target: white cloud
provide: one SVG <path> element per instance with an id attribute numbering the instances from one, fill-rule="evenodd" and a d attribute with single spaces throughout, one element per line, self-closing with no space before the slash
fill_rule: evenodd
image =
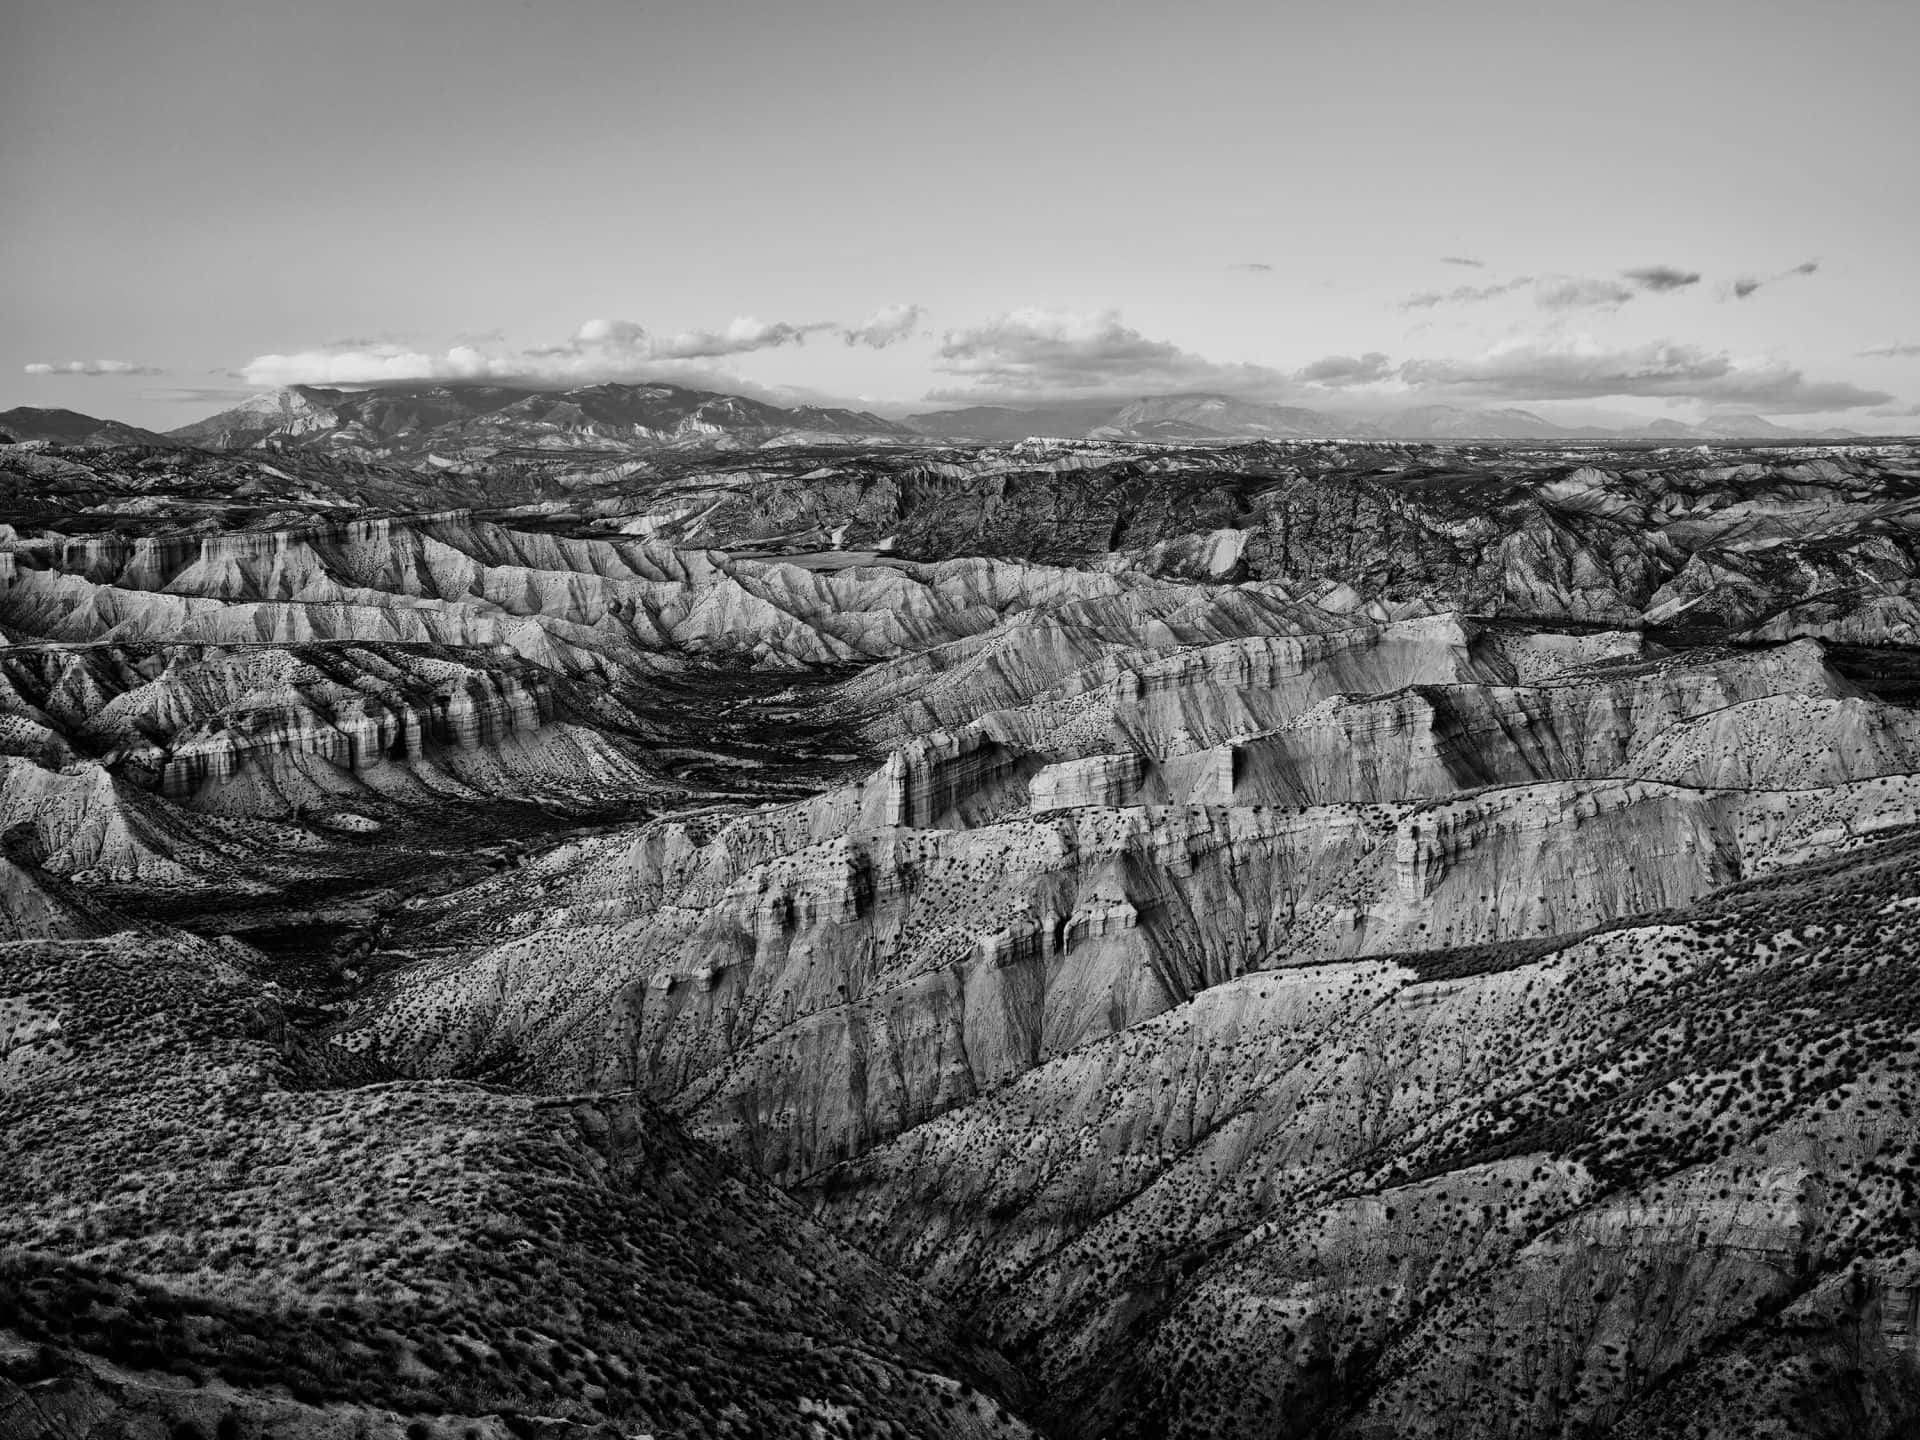
<path id="1" fill-rule="evenodd" d="M 976 327 L 946 332 L 937 352 L 937 368 L 967 383 L 930 392 L 928 399 L 1013 402 L 1060 398 L 1089 398 L 1199 391 L 1270 395 L 1288 390 L 1291 381 L 1284 373 L 1261 365 L 1213 362 L 1166 341 L 1151 339 L 1125 324 L 1116 310 L 1089 313 L 1022 308 Z"/>
<path id="2" fill-rule="evenodd" d="M 910 338 L 924 313 L 917 304 L 896 304 L 883 307 L 855 326 L 843 328 L 840 333 L 847 346 L 862 345 L 876 349 L 883 349 Z"/>
<path id="3" fill-rule="evenodd" d="M 346 385 L 427 381 L 576 386 L 610 382 L 633 383 L 652 380 L 740 388 L 742 383 L 712 369 L 689 368 L 689 363 L 802 343 L 809 334 L 835 327 L 826 322 L 798 325 L 741 317 L 720 330 L 656 335 L 634 322 L 610 317 L 586 320 L 567 340 L 552 345 L 514 349 L 471 343 L 456 344 L 440 352 L 389 345 L 319 347 L 290 353 L 255 356 L 237 373 L 250 384 L 280 386 L 293 384 Z"/>
<path id="4" fill-rule="evenodd" d="M 1342 387 L 1372 384 L 1392 379 L 1396 373 L 1389 358 L 1382 352 L 1368 352 L 1361 356 L 1331 355 L 1311 363 L 1295 373 L 1295 378 L 1306 383 L 1332 387 Z"/>
<path id="5" fill-rule="evenodd" d="M 658 359 L 688 359 L 713 358 L 802 343 L 809 334 L 836 328 L 830 321 L 796 325 L 780 322 L 768 323 L 749 318 L 738 318 L 722 331 L 690 331 L 667 337 L 653 337 L 649 342 L 652 357 Z M 644 342 L 644 334 L 637 326 L 632 328 Z"/>
<path id="6" fill-rule="evenodd" d="M 1491 401 L 1581 400 L 1631 396 L 1696 400 L 1719 408 L 1733 406 L 1769 413 L 1817 413 L 1885 404 L 1891 396 L 1846 382 L 1809 380 L 1801 371 L 1775 359 L 1743 360 L 1696 346 L 1664 341 L 1626 348 L 1607 348 L 1586 335 L 1512 341 L 1471 360 L 1437 359 L 1408 361 L 1398 372 L 1409 388 L 1446 391 Z"/>
<path id="7" fill-rule="evenodd" d="M 22 366 L 25 373 L 37 376 L 151 376 L 166 373 L 159 368 L 108 359 L 76 360 L 63 363 L 34 362 Z"/>

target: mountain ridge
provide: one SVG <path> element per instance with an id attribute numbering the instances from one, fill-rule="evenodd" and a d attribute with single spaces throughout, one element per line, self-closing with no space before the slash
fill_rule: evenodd
<path id="1" fill-rule="evenodd" d="M 1662 418 L 1637 427 L 1559 424 L 1521 407 L 1478 409 L 1447 404 L 1416 405 L 1394 410 L 1337 411 L 1254 401 L 1212 392 L 1176 392 L 1109 401 L 1076 401 L 1024 406 L 986 405 L 910 413 L 894 420 L 866 410 L 804 404 L 786 407 L 744 396 L 662 383 L 607 383 L 560 390 L 484 384 L 441 383 L 363 387 L 297 385 L 257 394 L 225 410 L 162 433 L 68 410 L 22 406 L 0 414 L 0 434 L 13 444 L 188 446 L 219 451 L 301 450 L 398 465 L 469 469 L 501 455 L 646 455 L 819 445 L 994 444 L 1039 437 L 1172 444 L 1255 440 L 1602 441 L 1842 440 L 1864 438 L 1847 429 L 1799 430 L 1753 415 L 1711 416 L 1696 423 Z"/>
<path id="2" fill-rule="evenodd" d="M 870 444 L 913 438 L 911 431 L 866 412 L 804 405 L 788 409 L 736 395 L 665 384 L 624 385 L 608 383 L 558 391 L 502 386 L 436 385 L 363 389 L 292 386 L 170 432 L 170 438 L 224 450 L 267 444 L 309 446 L 380 460 L 486 456 L 504 449 L 602 449 L 749 448 L 827 439 Z"/>

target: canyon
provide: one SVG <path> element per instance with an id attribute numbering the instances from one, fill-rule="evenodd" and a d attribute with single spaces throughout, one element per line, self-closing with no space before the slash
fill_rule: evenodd
<path id="1" fill-rule="evenodd" d="M 1215 444 L 1166 406 L 1069 438 L 938 437 L 854 411 L 787 412 L 663 386 L 579 394 L 284 391 L 165 438 L 67 427 L 0 448 L 0 1175 L 0 1430 L 62 1436 L 565 1437 L 765 1435 L 1148 1437 L 1887 1437 L 1920 1421 L 1920 445 L 1308 439 L 1281 432 Z"/>

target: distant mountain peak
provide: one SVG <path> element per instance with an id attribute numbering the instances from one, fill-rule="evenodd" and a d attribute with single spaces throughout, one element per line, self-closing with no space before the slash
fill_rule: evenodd
<path id="1" fill-rule="evenodd" d="M 659 382 L 631 384 L 604 382 L 563 391 L 439 383 L 351 390 L 302 385 L 254 397 L 207 419 L 171 432 L 174 440 L 213 449 L 312 443 L 367 459 L 409 463 L 481 449 L 594 449 L 752 448 L 791 443 L 893 443 L 915 437 L 912 431 L 864 412 L 807 406 L 791 409 L 737 395 L 697 390 Z"/>
<path id="2" fill-rule="evenodd" d="M 152 431 L 66 409 L 23 406 L 0 413 L 0 433 L 10 436 L 14 443 L 40 441 L 71 445 L 166 445 L 170 443 L 165 437 Z"/>

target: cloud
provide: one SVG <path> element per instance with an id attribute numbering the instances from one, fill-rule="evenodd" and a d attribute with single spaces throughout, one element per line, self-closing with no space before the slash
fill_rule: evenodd
<path id="1" fill-rule="evenodd" d="M 1022 401 L 1055 398 L 1098 398 L 1174 392 L 1211 391 L 1239 394 L 1271 394 L 1289 389 L 1291 381 L 1283 372 L 1259 365 L 1217 363 L 1162 340 L 1151 339 L 1125 324 L 1116 310 L 1088 313 L 1022 309 L 972 328 L 945 332 L 937 352 L 937 368 L 967 383 L 930 392 L 929 400 Z"/>
<path id="2" fill-rule="evenodd" d="M 1816 413 L 1886 404 L 1892 396 L 1845 382 L 1808 380 L 1801 371 L 1775 359 L 1747 362 L 1695 346 L 1665 342 L 1608 350 L 1586 336 L 1512 342 L 1471 360 L 1415 360 L 1400 367 L 1399 376 L 1410 388 L 1447 391 L 1488 400 L 1509 401 L 1584 400 L 1632 396 L 1695 400 L 1717 407 L 1737 407 L 1769 413 Z"/>
<path id="3" fill-rule="evenodd" d="M 1483 302 L 1515 291 L 1533 283 L 1532 276 L 1521 276 L 1509 281 L 1485 286 L 1461 285 L 1448 291 L 1427 291 L 1410 296 L 1401 302 L 1400 309 L 1424 309 L 1446 304 L 1466 304 Z"/>
<path id="4" fill-rule="evenodd" d="M 1401 309 L 1427 309 L 1440 306 L 1484 303 L 1532 286 L 1535 304 L 1546 311 L 1615 306 L 1634 299 L 1639 290 L 1667 292 L 1699 282 L 1700 274 L 1660 264 L 1621 272 L 1630 285 L 1615 279 L 1559 275 L 1517 277 L 1508 281 L 1485 285 L 1462 285 L 1446 290 L 1431 290 L 1411 295 L 1400 303 Z M 1463 257 L 1442 257 L 1446 263 L 1480 265 Z"/>
<path id="5" fill-rule="evenodd" d="M 828 321 L 798 325 L 742 317 L 722 329 L 656 335 L 635 322 L 610 318 L 589 319 L 564 341 L 552 345 L 504 350 L 459 342 L 437 353 L 388 344 L 359 347 L 322 347 L 291 353 L 256 356 L 240 369 L 238 377 L 255 386 L 316 385 L 373 385 L 423 381 L 518 384 L 536 387 L 658 380 L 741 389 L 742 383 L 712 369 L 690 368 L 688 364 L 802 343 L 809 334 L 834 328 Z"/>
<path id="6" fill-rule="evenodd" d="M 1644 289 L 1657 292 L 1667 292 L 1697 284 L 1702 278 L 1699 272 L 1687 271 L 1663 264 L 1624 270 L 1622 275 Z"/>
<path id="7" fill-rule="evenodd" d="M 1809 260 L 1767 277 L 1742 276 L 1734 281 L 1731 287 L 1733 298 L 1743 300 L 1761 289 L 1788 278 L 1811 275 L 1818 271 L 1821 263 L 1817 260 Z"/>
<path id="8" fill-rule="evenodd" d="M 1474 258 L 1458 256 L 1441 256 L 1439 262 L 1450 265 L 1474 268 L 1485 268 L 1486 262 Z"/>
<path id="9" fill-rule="evenodd" d="M 1270 263 L 1260 262 L 1241 262 L 1228 265 L 1227 269 L 1236 271 L 1266 273 L 1274 270 L 1274 266 Z"/>
<path id="10" fill-rule="evenodd" d="M 1330 355 L 1312 363 L 1295 372 L 1294 378 L 1300 382 L 1331 387 L 1341 387 L 1370 384 L 1392 378 L 1395 372 L 1389 358 L 1381 352 L 1368 352 L 1360 357 Z"/>
<path id="11" fill-rule="evenodd" d="M 796 325 L 783 322 L 765 323 L 749 319 L 737 319 L 721 332 L 702 331 L 685 332 L 655 344 L 655 354 L 661 358 L 676 359 L 714 358 L 801 343 L 807 335 L 836 328 L 831 322 L 818 322 Z"/>
<path id="12" fill-rule="evenodd" d="M 1903 343 L 1875 347 L 1856 352 L 1859 357 L 1896 358 L 1907 358 L 1920 357 L 1920 343 Z"/>
<path id="13" fill-rule="evenodd" d="M 159 402 L 176 403 L 210 404 L 229 407 L 254 396 L 258 392 L 243 386 L 179 386 L 147 389 L 141 392 L 142 398 Z"/>
<path id="14" fill-rule="evenodd" d="M 78 376 L 89 377 L 112 376 L 152 376 L 167 373 L 159 368 L 106 359 L 69 361 L 63 364 L 42 362 L 29 363 L 23 366 L 24 373 L 37 376 Z"/>
<path id="15" fill-rule="evenodd" d="M 1559 310 L 1563 309 L 1608 307 L 1624 303 L 1634 298 L 1634 290 L 1611 280 L 1580 278 L 1567 278 L 1540 282 L 1536 289 L 1535 300 L 1539 308 Z"/>
<path id="16" fill-rule="evenodd" d="M 875 349 L 883 349 L 910 338 L 924 313 L 920 306 L 911 304 L 898 304 L 882 307 L 857 325 L 844 328 L 839 333 L 847 346 L 862 345 Z"/>

